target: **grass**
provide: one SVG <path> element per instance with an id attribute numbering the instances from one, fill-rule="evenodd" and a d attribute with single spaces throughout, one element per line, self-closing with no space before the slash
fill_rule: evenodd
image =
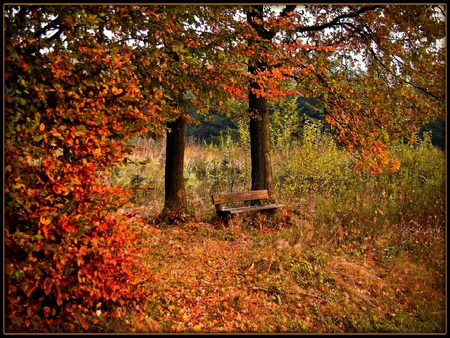
<path id="1" fill-rule="evenodd" d="M 153 280 L 148 286 L 148 298 L 138 306 L 122 308 L 120 317 L 112 321 L 105 317 L 103 324 L 111 332 L 343 332 L 443 332 L 445 318 L 443 261 L 434 266 L 418 262 L 410 253 L 392 250 L 388 244 L 392 240 L 387 236 L 337 244 L 337 239 L 317 238 L 310 233 L 307 226 L 266 227 L 259 229 L 247 225 L 248 220 L 235 220 L 233 227 L 225 228 L 194 220 L 177 227 L 167 226 L 154 233 L 142 229 L 142 246 L 150 247 L 152 255 L 144 260 L 153 272 Z M 257 218 L 249 220 L 256 223 L 264 221 Z M 114 327 L 112 323 L 121 324 Z"/>
<path id="2" fill-rule="evenodd" d="M 290 162 L 273 154 L 274 178 L 280 200 L 286 207 L 270 217 L 264 214 L 239 216 L 227 225 L 216 217 L 209 195 L 217 192 L 247 190 L 249 186 L 249 156 L 244 145 L 225 137 L 220 146 L 200 145 L 190 141 L 186 151 L 186 185 L 191 215 L 176 226 L 156 223 L 156 217 L 163 206 L 164 145 L 162 141 L 136 139 L 137 151 L 131 163 L 112 172 L 111 183 L 120 184 L 135 191 L 134 201 L 146 225 L 137 229 L 140 247 L 150 249 L 151 255 L 141 260 L 154 274 L 146 286 L 149 296 L 142 302 L 103 312 L 93 330 L 98 332 L 213 333 L 442 333 L 446 330 L 445 155 L 432 146 L 427 138 L 414 145 L 396 145 L 390 152 L 404 164 L 397 172 L 358 176 L 351 171 L 351 158 L 324 135 L 312 130 L 305 139 L 289 148 Z M 137 189 L 137 185 L 154 185 L 154 190 L 144 191 Z"/>

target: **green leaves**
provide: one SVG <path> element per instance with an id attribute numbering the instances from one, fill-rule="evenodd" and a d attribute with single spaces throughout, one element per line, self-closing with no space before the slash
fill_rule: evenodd
<path id="1" fill-rule="evenodd" d="M 77 127 L 76 125 L 74 132 L 74 136 L 78 137 L 79 136 L 84 136 L 87 132 L 86 126 L 84 125 L 78 125 Z"/>
<path id="2" fill-rule="evenodd" d="M 40 234 L 35 234 L 37 235 L 34 235 L 30 237 L 31 241 L 41 240 L 45 238 Z"/>

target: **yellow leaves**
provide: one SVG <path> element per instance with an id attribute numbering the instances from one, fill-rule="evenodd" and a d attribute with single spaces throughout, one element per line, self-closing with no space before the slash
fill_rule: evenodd
<path id="1" fill-rule="evenodd" d="M 113 85 L 112 89 L 111 89 L 114 95 L 118 95 L 122 93 L 123 91 L 123 89 L 119 88 L 119 89 L 114 86 Z"/>
<path id="2" fill-rule="evenodd" d="M 51 135 L 61 140 L 63 140 L 64 139 L 60 132 L 59 133 L 56 129 L 52 128 L 52 130 L 50 132 Z M 56 147 L 56 144 L 55 145 Z"/>
<path id="3" fill-rule="evenodd" d="M 100 148 L 96 148 L 93 152 L 94 156 L 101 156 L 102 154 L 102 149 Z"/>
<path id="4" fill-rule="evenodd" d="M 15 184 L 11 187 L 15 190 L 17 190 L 26 189 L 25 185 L 21 183 L 16 183 L 18 184 Z"/>
<path id="5" fill-rule="evenodd" d="M 82 125 L 80 125 L 76 127 L 74 131 L 74 136 L 82 136 L 86 134 L 87 132 L 86 126 Z"/>
<path id="6" fill-rule="evenodd" d="M 45 218 L 44 216 L 40 216 L 40 224 L 45 225 L 49 225 L 51 223 L 51 219 Z"/>

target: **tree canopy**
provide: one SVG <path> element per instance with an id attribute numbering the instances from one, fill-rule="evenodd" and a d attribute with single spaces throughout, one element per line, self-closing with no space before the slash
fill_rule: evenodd
<path id="1" fill-rule="evenodd" d="M 263 67 L 259 67 L 257 77 L 259 94 L 271 98 L 281 94 L 272 87 L 271 80 L 294 79 L 297 85 L 296 92 L 304 96 L 316 98 L 326 113 L 327 122 L 334 126 L 339 138 L 355 155 L 361 156 L 361 165 L 375 172 L 381 170 L 387 164 L 386 147 L 389 141 L 418 130 L 423 124 L 443 115 L 445 99 L 445 49 L 444 45 L 445 31 L 444 26 L 445 14 L 440 6 L 408 6 L 396 5 L 344 6 L 338 5 L 322 6 L 313 5 L 300 8 L 287 5 L 277 18 L 275 13 L 267 8 L 259 9 L 261 15 L 249 23 L 254 32 L 259 32 L 259 38 L 251 38 L 259 44 L 254 47 L 256 58 L 261 63 L 261 56 L 266 56 Z"/>

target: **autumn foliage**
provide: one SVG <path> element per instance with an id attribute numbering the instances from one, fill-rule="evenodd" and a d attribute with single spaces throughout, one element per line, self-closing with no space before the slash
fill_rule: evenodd
<path id="1" fill-rule="evenodd" d="M 211 106 L 243 119 L 255 113 L 268 117 L 267 100 L 295 94 L 316 98 L 340 142 L 362 159 L 360 164 L 375 173 L 387 168 L 395 172 L 401 164 L 388 158 L 387 145 L 390 141 L 443 114 L 444 90 L 444 55 L 439 43 L 445 36 L 438 9 L 432 7 L 358 6 L 305 6 L 315 20 L 312 24 L 302 10 L 289 5 L 278 15 L 260 6 L 11 6 L 5 6 L 5 207 L 5 238 L 6 324 L 8 332 L 83 331 L 96 321 L 95 312 L 115 305 L 128 304 L 145 296 L 143 288 L 153 276 L 142 264 L 140 256 L 148 253 L 136 245 L 134 228 L 144 222 L 132 210 L 129 190 L 108 184 L 106 171 L 119 163 L 134 150 L 127 141 L 133 135 L 162 135 L 165 123 L 188 117 L 188 109 L 195 107 L 205 115 Z M 358 50 L 366 68 L 365 73 L 357 73 L 341 65 L 352 50 Z M 253 97 L 259 106 L 237 112 L 227 108 L 227 102 L 245 100 Z M 264 123 L 265 138 L 261 144 L 269 144 L 268 123 Z M 268 147 L 261 163 L 270 165 Z M 324 33 L 324 28 L 332 28 L 329 35 Z"/>
<path id="2" fill-rule="evenodd" d="M 131 49 L 121 48 L 120 52 L 105 47 L 86 37 L 72 42 L 77 45 L 76 49 L 30 55 L 40 41 L 27 37 L 8 34 L 5 77 L 7 85 L 6 104 L 7 115 L 5 135 L 5 190 L 7 211 L 5 219 L 7 303 L 7 331 L 41 331 L 64 324 L 63 329 L 69 330 L 86 325 L 92 309 L 141 297 L 140 279 L 149 277 L 141 268 L 135 252 L 130 246 L 133 240 L 132 224 L 136 221 L 119 211 L 128 205 L 128 191 L 105 184 L 103 171 L 122 160 L 124 155 L 132 150 L 124 142 L 131 135 L 148 131 L 146 125 L 153 115 L 152 106 L 147 103 L 147 112 L 143 110 L 139 82 L 133 74 Z M 8 25 L 11 29 L 24 29 L 19 12 L 13 22 Z M 34 9 L 29 15 L 39 15 Z"/>

